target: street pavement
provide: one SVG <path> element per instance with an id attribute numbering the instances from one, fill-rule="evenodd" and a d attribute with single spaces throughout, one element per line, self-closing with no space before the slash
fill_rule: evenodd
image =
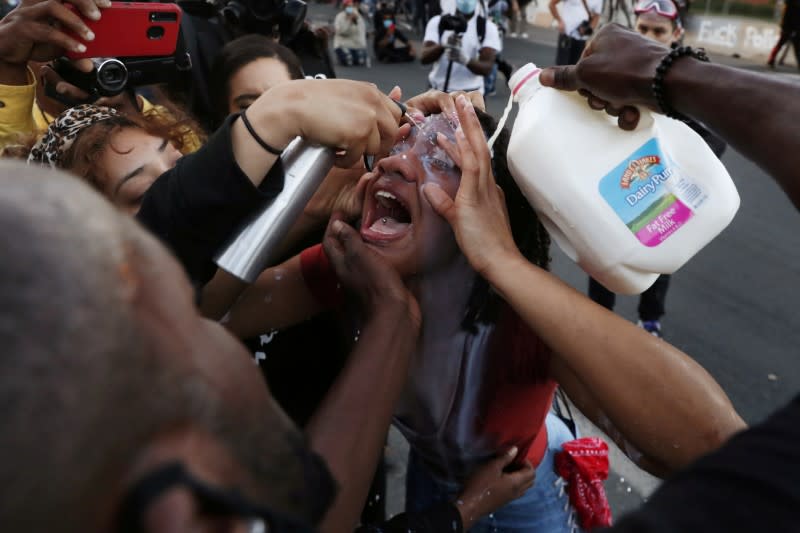
<path id="1" fill-rule="evenodd" d="M 693 357 L 720 383 L 743 418 L 750 424 L 758 422 L 800 390 L 800 366 L 797 361 L 800 338 L 798 311 L 793 302 L 800 289 L 800 216 L 780 190 L 765 173 L 730 147 L 722 158 L 738 189 L 743 203 L 732 224 L 673 277 L 667 300 L 667 314 L 662 321 L 667 340 Z M 616 516 L 637 507 L 659 483 L 630 464 L 616 449 L 612 456 L 612 473 L 606 486 Z M 388 65 L 373 62 L 371 68 L 336 68 L 339 77 L 370 81 L 386 91 L 399 84 L 407 97 L 427 90 L 428 68 L 416 63 Z M 528 39 L 506 39 L 503 54 L 516 68 L 530 61 L 542 66 L 553 64 L 557 34 L 550 29 L 528 28 Z M 391 468 L 388 508 L 393 514 L 402 510 L 406 445 L 398 434 L 392 431 L 387 452 Z M 585 293 L 587 276 L 554 246 L 552 271 L 567 282 Z M 712 56 L 713 61 L 800 81 L 793 69 L 783 68 L 774 74 L 763 66 L 728 57 Z M 499 118 L 510 94 L 500 75 L 497 95 L 487 98 L 488 111 Z M 331 23 L 336 12 L 328 5 L 311 4 L 309 18 L 314 24 Z M 635 322 L 638 298 L 619 296 L 616 311 L 624 317 Z M 598 430 L 581 417 L 580 426 L 583 434 L 598 434 Z M 771 131 L 760 131 L 761 135 L 773 135 Z"/>

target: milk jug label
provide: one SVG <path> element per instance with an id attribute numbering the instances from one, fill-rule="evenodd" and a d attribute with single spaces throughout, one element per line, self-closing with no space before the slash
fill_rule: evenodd
<path id="1" fill-rule="evenodd" d="M 693 216 L 693 211 L 707 198 L 702 190 L 684 175 L 663 153 L 656 138 L 652 138 L 608 174 L 600 180 L 599 191 L 601 195 L 641 243 L 649 247 L 658 246 L 673 234 Z"/>

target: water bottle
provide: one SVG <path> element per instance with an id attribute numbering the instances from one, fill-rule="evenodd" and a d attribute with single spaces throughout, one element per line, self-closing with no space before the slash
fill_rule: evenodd
<path id="1" fill-rule="evenodd" d="M 278 247 L 334 164 L 335 154 L 331 148 L 315 145 L 299 137 L 287 146 L 279 158 L 284 171 L 284 189 L 267 205 L 247 221 L 216 257 L 216 262 L 219 267 L 240 279 L 250 283 L 254 282 L 263 270 L 279 259 L 276 255 Z"/>
<path id="2" fill-rule="evenodd" d="M 508 83 L 514 99 L 520 106 L 508 147 L 508 166 L 515 180 L 555 242 L 581 268 L 611 291 L 624 294 L 637 294 L 648 288 L 660 274 L 672 274 L 715 237 L 730 223 L 739 207 L 739 195 L 726 169 L 698 134 L 682 122 L 641 109 L 641 119 L 635 131 L 630 132 L 619 129 L 615 118 L 590 109 L 581 95 L 541 86 L 538 77 L 541 70 L 529 63 L 515 73 Z"/>

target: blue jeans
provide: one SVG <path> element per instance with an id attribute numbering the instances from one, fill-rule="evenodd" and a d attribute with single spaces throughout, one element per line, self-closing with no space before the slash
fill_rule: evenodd
<path id="1" fill-rule="evenodd" d="M 469 532 L 475 533 L 572 533 L 580 531 L 576 524 L 573 509 L 554 469 L 554 456 L 561 448 L 561 444 L 574 438 L 563 422 L 555 414 L 549 413 L 546 419 L 548 435 L 548 448 L 537 470 L 534 484 L 522 497 L 507 504 L 491 514 L 480 519 Z M 421 512 L 437 503 L 455 500 L 461 488 L 456 484 L 442 482 L 433 478 L 421 461 L 412 451 L 409 457 L 407 480 L 406 510 L 410 512 Z"/>
<path id="2" fill-rule="evenodd" d="M 495 91 L 496 87 L 496 81 L 498 73 L 498 67 L 497 63 L 493 64 L 491 72 L 484 77 L 484 90 L 486 95 L 487 95 Z"/>
<path id="3" fill-rule="evenodd" d="M 341 65 L 348 66 L 356 65 L 360 66 L 365 65 L 367 49 L 353 49 L 340 47 L 335 49 L 335 52 Z"/>

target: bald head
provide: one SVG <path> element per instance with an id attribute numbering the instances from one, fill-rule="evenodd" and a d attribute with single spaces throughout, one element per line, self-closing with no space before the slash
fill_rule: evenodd
<path id="1" fill-rule="evenodd" d="M 5 454 L 0 466 L 0 530 L 92 531 L 107 524 L 125 490 L 133 463 L 162 436 L 186 428 L 213 436 L 239 468 L 227 478 L 262 503 L 288 514 L 316 521 L 328 501 L 331 479 L 310 460 L 301 437 L 272 401 L 242 347 L 215 325 L 202 320 L 192 306 L 192 291 L 178 264 L 130 218 L 121 214 L 86 185 L 61 173 L 0 161 L 0 241 L 5 254 L 0 264 L 0 391 L 0 448 Z"/>

